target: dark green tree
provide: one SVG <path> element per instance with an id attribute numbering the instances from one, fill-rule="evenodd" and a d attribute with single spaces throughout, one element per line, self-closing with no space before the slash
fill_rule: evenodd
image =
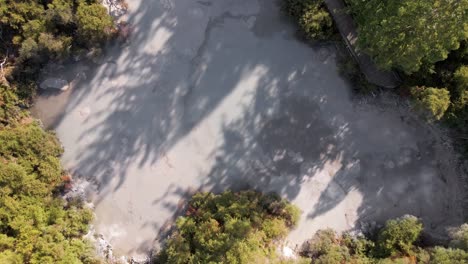
<path id="1" fill-rule="evenodd" d="M 378 237 L 376 243 L 375 255 L 382 257 L 386 257 L 391 256 L 398 253 L 403 253 L 407 254 L 410 253 L 414 242 L 418 239 L 423 228 L 422 224 L 416 217 L 412 216 L 406 216 L 401 218 L 387 221 L 384 228 L 379 232 Z"/>
<path id="2" fill-rule="evenodd" d="M 430 120 L 440 120 L 444 115 L 450 105 L 450 93 L 447 89 L 443 88 L 421 87 L 413 87 L 411 91 L 413 96 L 416 100 L 416 105 L 426 116 Z"/>
<path id="3" fill-rule="evenodd" d="M 62 150 L 54 135 L 45 132 L 35 123 L 4 127 L 0 129 L 0 252 L 0 263 L 96 263 L 92 247 L 81 238 L 88 231 L 88 225 L 92 218 L 92 212 L 80 203 L 67 203 L 61 198 L 52 193 L 59 191 L 63 183 L 62 178 L 63 172 L 60 165 L 59 158 Z"/>
<path id="4" fill-rule="evenodd" d="M 284 237 L 289 229 L 296 224 L 299 213 L 295 207 L 275 195 L 265 195 L 252 191 L 246 191 L 235 193 L 227 191 L 217 195 L 210 193 L 199 193 L 194 195 L 189 203 L 186 216 L 178 219 L 176 225 L 176 230 L 168 240 L 166 246 L 158 256 L 157 263 L 185 264 L 192 263 L 261 263 L 265 260 L 273 258 L 275 254 L 274 241 Z"/>
<path id="5" fill-rule="evenodd" d="M 97 3 L 88 5 L 83 2 L 81 2 L 78 7 L 76 15 L 78 30 L 79 35 L 81 40 L 85 43 L 101 42 L 107 38 L 110 34 L 111 29 L 113 24 L 112 19 L 108 16 L 107 11 L 105 7 Z"/>
<path id="6" fill-rule="evenodd" d="M 371 0 L 366 1 L 358 0 L 347 0 L 350 4 L 359 29 L 359 46 L 375 58 L 377 63 L 386 69 L 396 68 L 408 73 L 416 72 L 423 64 L 431 64 L 446 59 L 450 51 L 459 48 L 460 41 L 468 39 L 468 0 L 409 0 L 393 1 Z"/>

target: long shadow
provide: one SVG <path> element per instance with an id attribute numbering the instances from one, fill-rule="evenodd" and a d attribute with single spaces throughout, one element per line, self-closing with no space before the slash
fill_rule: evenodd
<path id="1" fill-rule="evenodd" d="M 216 151 L 217 162 L 210 172 L 204 188 L 218 192 L 227 189 L 238 189 L 246 185 L 261 191 L 273 191 L 295 202 L 303 212 L 302 224 L 310 227 L 300 226 L 299 231 L 307 234 L 293 234 L 292 240 L 305 239 L 318 229 L 330 227 L 343 231 L 358 228 L 364 223 L 375 222 L 382 224 L 389 219 L 411 214 L 421 218 L 424 224 L 427 237 L 433 241 L 445 241 L 449 228 L 463 224 L 463 209 L 460 202 L 461 190 L 453 156 L 449 148 L 444 147 L 438 141 L 416 117 L 407 116 L 405 112 L 399 112 L 400 106 L 378 107 L 389 102 L 385 94 L 362 107 L 342 108 L 347 112 L 329 114 L 330 108 L 343 102 L 327 100 L 331 91 L 322 91 L 315 95 L 283 95 L 278 97 L 280 108 L 274 117 L 262 117 L 253 106 L 242 119 L 224 126 L 225 144 Z M 390 104 L 398 102 L 391 98 Z"/>
<path id="2" fill-rule="evenodd" d="M 130 25 L 136 25 L 127 48 L 117 46 L 109 47 L 101 65 L 95 69 L 95 74 L 74 90 L 67 105 L 67 113 L 83 112 L 83 130 L 75 144 L 82 147 L 77 150 L 80 154 L 73 165 L 76 174 L 93 177 L 103 190 L 112 179 L 118 178 L 119 182 L 113 189 L 118 189 L 125 180 L 126 172 L 129 165 L 137 163 L 141 166 L 154 163 L 166 153 L 169 148 L 190 131 L 201 120 L 233 89 L 235 84 L 254 62 L 244 61 L 232 67 L 213 67 L 212 64 L 221 64 L 225 58 L 216 56 L 217 49 L 205 52 L 205 45 L 212 29 L 222 24 L 224 19 L 237 16 L 230 13 L 221 13 L 214 18 L 200 17 L 201 9 L 206 13 L 210 6 L 202 3 L 191 3 L 142 0 L 137 10 L 132 11 L 128 19 Z M 206 75 L 217 75 L 217 79 L 204 81 Z M 194 96 L 191 91 L 197 86 L 201 87 Z M 90 109 L 77 109 L 87 103 Z M 195 23 L 206 23 L 207 27 L 201 27 Z M 221 87 L 218 89 L 208 89 L 212 87 Z"/>
<path id="3" fill-rule="evenodd" d="M 100 187 L 99 199 L 122 188 L 126 179 L 166 158 L 166 154 L 220 108 L 228 109 L 214 121 L 214 126 L 222 125 L 219 146 L 203 159 L 215 161 L 208 171 L 201 169 L 195 173 L 201 184 L 188 190 L 184 184 L 174 180 L 148 203 L 155 208 L 179 214 L 182 202 L 195 190 L 218 191 L 250 187 L 264 191 L 274 191 L 298 204 L 304 212 L 302 221 L 308 225 L 324 227 L 324 221 L 317 223 L 313 221 L 341 209 L 342 203 L 351 203 L 349 211 L 333 213 L 353 215 L 350 222 L 378 220 L 409 213 L 424 217 L 435 228 L 445 223 L 443 217 L 452 216 L 450 190 L 442 175 L 451 169 L 438 164 L 438 156 L 443 150 L 432 147 L 423 128 L 402 119 L 395 108 L 379 111 L 374 106 L 367 109 L 356 108 L 351 101 L 347 84 L 337 75 L 333 57 L 334 48 L 329 46 L 308 47 L 294 39 L 294 31 L 282 21 L 274 20 L 280 17 L 278 8 L 273 2 L 261 0 L 257 9 L 249 11 L 250 1 L 191 2 L 141 0 L 127 19 L 135 28 L 127 48 L 109 47 L 103 63 L 70 95 L 65 115 L 57 123 L 65 145 L 73 155 L 65 153 L 65 157 L 76 174 L 93 178 Z M 147 221 L 141 228 L 150 227 L 163 238 L 169 222 Z M 139 251 L 149 251 L 153 240 L 133 246 Z M 69 138 L 64 134 L 67 127 L 73 135 Z M 359 200 L 348 201 L 352 194 Z M 238 98 L 234 103 L 229 97 Z"/>

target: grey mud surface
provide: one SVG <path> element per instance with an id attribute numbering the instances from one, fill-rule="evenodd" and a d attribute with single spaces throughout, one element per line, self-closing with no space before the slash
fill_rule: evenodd
<path id="1" fill-rule="evenodd" d="M 131 0 L 128 20 L 134 27 L 132 38 L 126 47 L 109 49 L 101 65 L 87 72 L 87 79 L 65 93 L 44 95 L 37 100 L 35 111 L 45 124 L 55 129 L 64 146 L 63 164 L 78 177 L 85 177 L 95 182 L 97 191 L 92 198 L 96 207 L 95 228 L 109 240 L 118 254 L 135 255 L 147 253 L 158 239 L 162 239 L 174 216 L 179 213 L 188 194 L 196 190 L 217 191 L 250 187 L 265 191 L 274 191 L 289 199 L 302 210 L 301 223 L 287 239 L 294 246 L 310 237 L 317 229 L 330 227 L 342 231 L 357 227 L 361 221 L 379 221 L 409 213 L 422 217 L 429 231 L 443 232 L 445 227 L 461 223 L 462 215 L 458 177 L 452 162 L 454 158 L 450 147 L 440 143 L 440 136 L 425 127 L 394 99 L 378 98 L 364 104 L 351 101 L 350 87 L 338 74 L 333 46 L 310 47 L 296 39 L 294 27 L 287 22 L 273 2 L 265 0 L 228 0 L 210 1 L 174 0 Z"/>

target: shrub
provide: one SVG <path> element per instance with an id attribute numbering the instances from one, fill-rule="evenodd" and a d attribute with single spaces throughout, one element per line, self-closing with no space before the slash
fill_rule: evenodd
<path id="1" fill-rule="evenodd" d="M 411 90 L 412 95 L 416 100 L 416 104 L 419 109 L 424 113 L 429 120 L 440 120 L 444 115 L 446 111 L 450 105 L 450 93 L 447 89 L 443 88 L 439 88 L 425 87 L 413 87 Z"/>
<path id="2" fill-rule="evenodd" d="M 335 232 L 331 229 L 326 229 L 317 231 L 313 238 L 306 242 L 303 246 L 301 251 L 301 255 L 311 258 L 313 261 L 313 263 L 343 263 L 350 260 L 351 257 L 349 248 L 345 245 L 340 244 L 340 241 L 343 241 L 342 237 L 338 237 Z"/>
<path id="3" fill-rule="evenodd" d="M 293 18 L 298 19 L 304 14 L 304 10 L 306 10 L 307 6 L 312 5 L 318 0 L 284 0 L 283 5 L 283 9 L 287 14 Z"/>
<path id="4" fill-rule="evenodd" d="M 456 83 L 457 91 L 460 93 L 466 90 L 468 90 L 468 66 L 464 65 L 462 65 L 455 71 L 453 76 Z"/>
<path id="5" fill-rule="evenodd" d="M 321 230 L 317 231 L 313 238 L 306 242 L 303 247 L 302 251 L 302 255 L 312 257 L 316 257 L 325 254 L 332 249 L 332 247 L 336 244 L 337 240 L 336 234 L 334 230 L 330 229 Z"/>
<path id="6" fill-rule="evenodd" d="M 194 195 L 189 203 L 185 218 L 180 216 L 176 223 L 176 229 L 167 242 L 164 248 L 157 256 L 157 263 L 246 263 L 261 262 L 267 259 L 274 258 L 275 252 L 273 245 L 275 240 L 283 237 L 294 223 L 292 213 L 298 210 L 292 210 L 290 204 L 275 195 L 265 195 L 252 191 L 246 191 L 235 193 L 227 191 L 217 195 L 210 193 L 198 193 Z"/>
<path id="7" fill-rule="evenodd" d="M 308 5 L 303 12 L 302 16 L 299 19 L 299 25 L 301 29 L 305 34 L 307 38 L 314 40 L 324 40 L 328 39 L 332 36 L 333 32 L 333 22 L 331 17 L 327 10 L 321 4 L 317 3 L 313 3 Z"/>
<path id="8" fill-rule="evenodd" d="M 379 233 L 377 238 L 376 245 L 375 255 L 382 257 L 388 257 L 400 252 L 406 254 L 410 253 L 414 243 L 418 238 L 422 230 L 422 224 L 416 217 L 412 216 L 405 216 L 399 219 L 391 220 L 387 221 L 385 226 Z"/>
<path id="9" fill-rule="evenodd" d="M 369 253 L 374 247 L 374 243 L 370 240 L 369 240 L 362 236 L 354 237 L 346 233 L 342 235 L 342 243 L 348 247 L 350 251 L 350 252 L 353 256 L 366 257 Z"/>
<path id="10" fill-rule="evenodd" d="M 41 33 L 38 39 L 38 44 L 41 49 L 46 55 L 48 58 L 57 60 L 58 59 L 63 59 L 67 57 L 69 52 L 69 48 L 72 42 L 72 37 L 62 37 L 58 38 L 48 33 Z"/>
<path id="11" fill-rule="evenodd" d="M 11 88 L 0 84 L 0 124 L 6 125 L 15 121 L 19 118 L 21 112 L 18 106 L 19 100 L 14 90 Z"/>
<path id="12" fill-rule="evenodd" d="M 462 249 L 468 251 L 468 224 L 462 224 L 458 229 L 453 232 L 452 236 L 452 240 L 450 243 L 451 247 Z"/>
<path id="13" fill-rule="evenodd" d="M 59 160 L 62 150 L 54 135 L 45 132 L 35 123 L 24 125 L 20 124 L 4 127 L 0 131 L 0 227 L 0 263 L 94 263 L 92 247 L 81 238 L 87 231 L 88 225 L 92 218 L 92 213 L 89 209 L 83 208 L 81 203 L 75 206 L 67 205 L 61 197 L 56 197 L 52 194 L 61 186 L 61 177 L 62 171 Z"/>
<path id="14" fill-rule="evenodd" d="M 92 4 L 88 5 L 83 2 L 79 4 L 76 15 L 78 29 L 78 33 L 82 42 L 89 46 L 99 43 L 105 40 L 109 35 L 109 29 L 112 27 L 113 23 L 112 19 L 108 16 L 107 11 L 105 7 L 99 4 Z"/>
<path id="15" fill-rule="evenodd" d="M 333 21 L 322 0 L 285 0 L 283 7 L 286 13 L 294 19 L 298 24 L 301 30 L 305 35 L 308 39 L 317 40 L 322 40 L 329 39 L 334 33 Z"/>
<path id="16" fill-rule="evenodd" d="M 320 264 L 327 264 L 342 263 L 346 263 L 350 260 L 350 256 L 348 251 L 346 247 L 344 247 L 337 245 L 333 245 L 333 246 L 329 248 L 326 252 L 315 259 L 313 263 Z"/>
<path id="17" fill-rule="evenodd" d="M 19 62 L 23 62 L 30 59 L 38 59 L 40 55 L 40 49 L 38 44 L 33 38 L 29 38 L 22 42 L 21 47 L 19 51 Z"/>
<path id="18" fill-rule="evenodd" d="M 466 251 L 459 249 L 450 249 L 452 248 L 447 249 L 442 247 L 435 247 L 432 252 L 431 255 L 430 263 L 433 264 L 464 264 L 468 263 L 468 254 Z"/>
<path id="19" fill-rule="evenodd" d="M 466 12 L 468 5 L 468 1 L 459 1 L 455 4 L 451 1 L 417 0 L 384 1 L 380 0 L 348 0 L 349 5 L 359 32 L 358 44 L 362 50 L 368 52 L 376 63 L 385 69 L 397 68 L 408 74 L 418 71 L 425 64 L 431 65 L 439 61 L 445 60 L 450 52 L 459 48 L 460 42 L 467 39 L 466 28 L 468 24 Z"/>
<path id="20" fill-rule="evenodd" d="M 416 217 L 412 216 L 403 216 L 405 217 L 387 221 L 386 226 L 378 232 L 374 247 L 374 241 L 369 240 L 361 235 L 355 236 L 348 233 L 337 235 L 332 229 L 320 230 L 308 241 L 304 244 L 300 253 L 303 258 L 308 258 L 310 263 L 318 264 L 316 263 L 336 264 L 340 263 L 365 264 L 397 264 L 430 263 L 444 264 L 455 263 L 455 264 L 468 263 L 468 253 L 462 249 L 446 248 L 439 247 L 431 248 L 424 248 L 414 247 L 413 244 L 417 239 L 422 229 L 422 225 Z M 466 224 L 454 232 L 454 239 L 465 240 L 467 226 Z"/>

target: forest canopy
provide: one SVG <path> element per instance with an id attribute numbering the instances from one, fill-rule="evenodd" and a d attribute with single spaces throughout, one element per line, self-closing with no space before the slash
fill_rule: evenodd
<path id="1" fill-rule="evenodd" d="M 80 202 L 66 201 L 56 195 L 63 187 L 63 173 L 59 160 L 62 150 L 55 136 L 42 130 L 36 123 L 32 123 L 9 127 L 0 128 L 0 263 L 93 263 L 93 248 L 81 237 L 87 232 L 89 223 L 92 218 L 92 212 L 88 209 L 84 208 Z"/>
<path id="2" fill-rule="evenodd" d="M 0 0 L 0 61 L 4 69 L 0 73 L 0 263 L 64 263 L 97 263 L 94 248 L 83 237 L 88 231 L 88 227 L 93 215 L 91 210 L 83 206 L 83 202 L 78 199 L 65 200 L 60 196 L 70 179 L 60 164 L 61 146 L 54 134 L 44 131 L 41 126 L 30 117 L 27 108 L 28 102 L 35 93 L 37 80 L 41 67 L 47 63 L 61 61 L 92 47 L 97 47 L 103 44 L 112 31 L 113 22 L 106 9 L 96 1 L 86 0 Z"/>
<path id="3" fill-rule="evenodd" d="M 298 209 L 275 194 L 266 195 L 253 191 L 246 191 L 235 193 L 227 191 L 217 195 L 210 193 L 199 193 L 194 195 L 188 205 L 186 215 L 177 219 L 176 230 L 168 240 L 165 248 L 158 256 L 156 263 L 186 264 L 191 263 L 264 263 L 269 259 L 274 259 L 276 255 L 275 241 L 284 238 L 290 229 L 296 225 L 299 215 Z"/>
<path id="4" fill-rule="evenodd" d="M 430 65 L 446 59 L 451 51 L 460 48 L 460 42 L 468 38 L 468 0 L 413 0 L 391 1 L 371 0 L 367 1 L 357 0 L 347 0 L 351 7 L 352 13 L 358 26 L 359 45 L 374 58 L 379 65 L 386 69 L 396 68 L 406 73 L 412 73 L 417 71 L 424 65 Z"/>

